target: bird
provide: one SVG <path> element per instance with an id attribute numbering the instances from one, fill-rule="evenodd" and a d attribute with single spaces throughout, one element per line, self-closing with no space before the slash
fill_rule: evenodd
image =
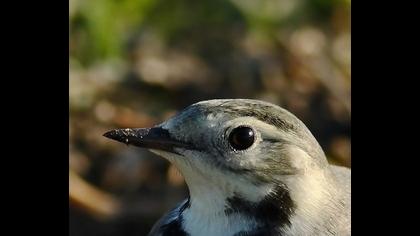
<path id="1" fill-rule="evenodd" d="M 166 159 L 176 167 L 183 176 L 189 191 L 188 198 L 181 202 L 155 223 L 148 236 L 246 236 L 311 235 L 351 235 L 351 168 L 329 164 L 320 145 L 303 122 L 290 112 L 283 108 L 274 104 L 258 100 L 246 99 L 214 99 L 194 103 L 172 117 L 158 125 L 148 128 L 125 128 L 112 130 L 105 133 L 105 137 L 130 145 L 145 148 Z"/>

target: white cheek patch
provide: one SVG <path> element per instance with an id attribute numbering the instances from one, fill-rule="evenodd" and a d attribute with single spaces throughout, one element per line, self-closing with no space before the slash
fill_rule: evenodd
<path id="1" fill-rule="evenodd" d="M 326 177 L 323 169 L 320 168 L 315 165 L 308 154 L 299 148 L 294 147 L 287 150 L 290 156 L 291 164 L 303 171 L 297 175 L 289 176 L 283 176 L 282 180 L 288 187 L 290 195 L 294 202 L 298 203 L 294 215 L 291 219 L 292 227 L 290 228 L 290 232 L 299 232 L 301 233 L 307 231 L 309 227 L 316 225 L 319 220 L 326 218 L 329 211 L 324 207 L 328 207 L 330 200 L 338 194 L 331 185 L 330 181 Z"/>
<path id="2" fill-rule="evenodd" d="M 306 170 L 314 168 L 314 166 L 311 166 L 313 162 L 312 157 L 307 154 L 306 152 L 299 148 L 295 146 L 289 146 L 286 150 L 287 154 L 290 158 L 289 159 L 291 163 L 291 165 L 297 169 L 301 170 L 305 172 L 306 172 Z"/>

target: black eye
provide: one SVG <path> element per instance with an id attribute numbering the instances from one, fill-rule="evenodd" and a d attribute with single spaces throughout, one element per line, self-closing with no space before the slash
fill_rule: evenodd
<path id="1" fill-rule="evenodd" d="M 236 150 L 244 150 L 250 147 L 254 143 L 255 139 L 255 135 L 253 129 L 243 126 L 241 126 L 236 128 L 230 133 L 229 138 L 228 140 L 231 146 Z"/>

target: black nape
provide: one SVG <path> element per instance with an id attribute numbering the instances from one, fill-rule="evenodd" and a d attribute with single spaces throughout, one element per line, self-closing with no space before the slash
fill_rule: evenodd
<path id="1" fill-rule="evenodd" d="M 290 224 L 290 218 L 296 208 L 291 198 L 288 190 L 283 186 L 279 185 L 268 195 L 259 202 L 254 203 L 247 200 L 238 194 L 237 193 L 232 197 L 226 199 L 226 203 L 225 214 L 228 215 L 236 213 L 244 214 L 260 223 L 261 228 L 248 232 L 240 232 L 237 236 L 248 235 L 273 235 L 271 234 L 279 235 L 278 229 Z"/>

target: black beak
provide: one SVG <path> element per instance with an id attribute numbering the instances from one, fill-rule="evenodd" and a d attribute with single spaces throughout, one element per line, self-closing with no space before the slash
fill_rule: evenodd
<path id="1" fill-rule="evenodd" d="M 111 131 L 105 133 L 103 136 L 129 145 L 129 144 L 143 148 L 161 150 L 178 154 L 173 148 L 182 148 L 191 149 L 190 145 L 171 138 L 169 133 L 167 130 L 160 127 L 155 127 L 153 128 L 131 128 L 111 130 Z"/>

